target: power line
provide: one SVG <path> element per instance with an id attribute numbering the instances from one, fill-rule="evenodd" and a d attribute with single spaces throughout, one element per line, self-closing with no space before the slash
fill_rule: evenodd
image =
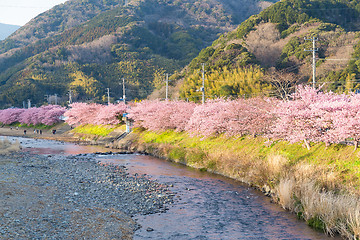
<path id="1" fill-rule="evenodd" d="M 338 59 L 324 58 L 316 58 L 319 60 L 324 60 L 339 61 L 345 61 L 356 60 L 360 60 L 359 58 L 351 58 L 345 59 L 347 58 L 342 59 Z"/>
<path id="2" fill-rule="evenodd" d="M 330 10 L 356 10 L 354 9 L 353 9 L 349 7 L 347 8 L 313 8 L 309 9 L 299 8 L 299 10 L 325 10 L 323 11 Z"/>

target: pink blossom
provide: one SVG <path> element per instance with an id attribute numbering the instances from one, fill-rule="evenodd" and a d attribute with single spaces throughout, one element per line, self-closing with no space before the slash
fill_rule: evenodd
<path id="1" fill-rule="evenodd" d="M 119 124 L 121 121 L 121 115 L 125 112 L 127 108 L 124 103 L 105 105 L 98 104 L 94 103 L 74 103 L 70 105 L 70 109 L 65 112 L 64 116 L 67 118 L 66 122 L 70 125 L 76 125 L 91 124 L 95 125 L 108 124 Z"/>
<path id="2" fill-rule="evenodd" d="M 20 115 L 23 113 L 24 109 L 16 108 L 10 108 L 8 109 L 0 110 L 0 122 L 4 124 L 11 124 L 16 122 L 20 122 Z"/>
<path id="3" fill-rule="evenodd" d="M 194 110 L 195 104 L 182 101 L 161 101 L 157 100 L 153 101 L 146 100 L 139 103 L 135 106 L 128 110 L 129 114 L 129 118 L 133 119 L 137 125 L 153 131 L 161 131 L 169 129 L 173 129 L 177 131 L 183 131 Z"/>
<path id="4" fill-rule="evenodd" d="M 11 108 L 3 110 L 0 110 L 0 121 L 4 124 L 11 124 L 16 122 L 29 125 L 35 125 L 39 124 L 52 125 L 60 121 L 59 117 L 65 112 L 65 108 L 55 105 L 49 105 L 47 106 L 43 106 L 39 108 L 34 107 L 27 109 Z"/>

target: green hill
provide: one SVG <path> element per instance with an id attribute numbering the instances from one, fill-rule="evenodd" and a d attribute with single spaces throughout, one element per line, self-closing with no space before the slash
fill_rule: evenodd
<path id="1" fill-rule="evenodd" d="M 312 50 L 312 42 L 304 39 L 319 38 L 316 42 L 317 53 L 316 76 L 317 85 L 324 89 L 341 92 L 353 91 L 359 88 L 360 68 L 360 48 L 359 41 L 360 19 L 360 1 L 330 0 L 285 0 L 274 4 L 257 15 L 252 16 L 241 24 L 233 31 L 224 34 L 210 46 L 202 50 L 183 73 L 175 77 L 184 79 L 181 84 L 180 97 L 198 101 L 200 92 L 196 91 L 201 87 L 200 64 L 205 62 L 207 71 L 206 82 L 206 94 L 208 98 L 219 96 L 248 96 L 261 94 L 274 95 L 285 98 L 290 94 L 295 84 L 312 82 L 312 52 L 303 49 Z"/>
<path id="2" fill-rule="evenodd" d="M 254 0 L 233 1 L 229 0 L 188 0 L 184 1 L 172 0 L 133 0 L 125 5 L 123 0 L 70 0 L 38 16 L 10 37 L 0 43 L 0 105 L 4 107 L 9 106 L 21 106 L 24 100 L 31 99 L 33 103 L 40 104 L 45 101 L 44 96 L 57 94 L 64 103 L 68 91 L 72 90 L 73 98 L 78 100 L 105 101 L 105 88 L 110 88 L 112 99 L 118 99 L 122 94 L 121 78 L 126 78 L 127 99 L 144 98 L 162 83 L 164 72 L 173 72 L 181 70 L 187 64 L 205 47 L 209 45 L 221 34 L 233 29 L 249 16 L 260 11 L 264 3 Z"/>

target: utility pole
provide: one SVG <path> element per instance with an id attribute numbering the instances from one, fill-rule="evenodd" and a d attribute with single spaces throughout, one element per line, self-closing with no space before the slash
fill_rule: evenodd
<path id="1" fill-rule="evenodd" d="M 165 79 L 166 83 L 166 96 L 165 100 L 168 100 L 169 84 L 168 86 L 169 80 L 169 75 L 170 74 L 166 73 L 166 81 Z"/>
<path id="2" fill-rule="evenodd" d="M 47 103 L 50 104 L 50 97 L 49 99 L 50 96 L 49 95 L 45 95 Z"/>
<path id="3" fill-rule="evenodd" d="M 107 95 L 108 101 L 108 105 L 110 105 L 110 90 L 111 89 L 107 88 Z"/>
<path id="4" fill-rule="evenodd" d="M 202 88 L 200 89 L 202 93 L 202 104 L 206 103 L 205 102 L 205 63 L 200 64 L 202 65 Z"/>
<path id="5" fill-rule="evenodd" d="M 313 70 L 313 88 L 317 87 L 316 86 L 316 53 L 318 50 L 318 48 L 316 48 L 316 41 L 318 41 L 318 38 L 313 37 L 313 38 L 308 39 L 304 38 L 305 41 L 307 41 L 311 40 L 313 44 L 313 45 L 312 49 L 304 49 L 304 51 L 311 51 L 313 54 L 312 68 Z"/>
<path id="6" fill-rule="evenodd" d="M 125 78 L 122 78 L 123 86 L 123 100 L 126 105 L 126 95 L 125 82 Z"/>
<path id="7" fill-rule="evenodd" d="M 70 88 L 69 93 L 69 104 L 72 104 L 72 91 Z"/>

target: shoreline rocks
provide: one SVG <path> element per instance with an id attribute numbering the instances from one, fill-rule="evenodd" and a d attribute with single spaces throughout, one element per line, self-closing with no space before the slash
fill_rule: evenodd
<path id="1" fill-rule="evenodd" d="M 152 181 L 145 176 L 133 175 L 128 174 L 124 166 L 105 165 L 99 164 L 93 155 L 82 154 L 73 156 L 46 155 L 39 155 L 21 152 L 4 155 L 0 155 L 0 219 L 0 239 L 75 239 L 79 238 L 92 239 L 131 239 L 134 231 L 140 227 L 131 217 L 140 214 L 151 214 L 166 211 L 168 205 L 173 202 L 173 194 L 169 191 L 167 186 Z"/>

